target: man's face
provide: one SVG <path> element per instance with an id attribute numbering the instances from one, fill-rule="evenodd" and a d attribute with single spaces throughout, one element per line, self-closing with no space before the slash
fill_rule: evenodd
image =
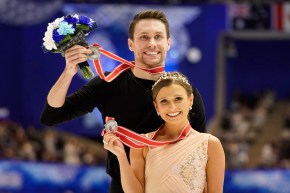
<path id="1" fill-rule="evenodd" d="M 134 40 L 128 39 L 129 49 L 134 52 L 135 60 L 136 65 L 140 67 L 151 68 L 158 66 L 163 66 L 165 61 L 166 55 L 170 47 L 170 38 L 167 39 L 166 30 L 165 25 L 161 21 L 154 19 L 143 19 L 138 22 L 135 27 L 134 34 L 133 33 Z"/>

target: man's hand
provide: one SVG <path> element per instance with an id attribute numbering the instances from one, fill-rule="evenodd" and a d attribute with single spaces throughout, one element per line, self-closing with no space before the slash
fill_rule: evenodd
<path id="1" fill-rule="evenodd" d="M 76 45 L 66 50 L 65 54 L 65 58 L 66 62 L 65 72 L 73 76 L 78 72 L 78 64 L 83 62 L 87 60 L 88 58 L 88 56 L 87 55 L 92 53 L 92 51 L 91 50 L 79 45 Z"/>

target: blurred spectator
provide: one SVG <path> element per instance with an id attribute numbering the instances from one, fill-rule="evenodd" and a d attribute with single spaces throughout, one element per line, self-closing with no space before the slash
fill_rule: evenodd
<path id="1" fill-rule="evenodd" d="M 263 132 L 263 128 L 266 122 L 268 116 L 274 104 L 275 96 L 274 92 L 269 91 L 263 92 L 255 91 L 251 96 L 247 96 L 239 90 L 236 90 L 233 94 L 233 96 L 228 109 L 226 109 L 221 123 L 221 131 L 220 138 L 224 146 L 227 162 L 227 168 L 245 168 L 249 162 L 249 153 L 250 145 L 255 142 L 259 132 Z M 269 146 L 265 146 L 263 152 L 261 156 L 266 158 L 265 162 L 272 165 L 272 163 L 269 163 L 269 159 L 273 159 L 272 161 L 274 162 L 274 158 L 269 158 Z M 261 163 L 261 165 L 265 165 L 267 163 Z"/>
<path id="2" fill-rule="evenodd" d="M 290 102 L 288 102 L 288 104 L 286 108 L 285 114 L 284 125 L 286 129 L 287 127 L 290 131 Z"/>
<path id="3" fill-rule="evenodd" d="M 19 150 L 19 158 L 22 160 L 32 161 L 36 161 L 37 160 L 36 153 L 32 144 L 28 139 L 27 141 L 23 143 Z"/>
<path id="4" fill-rule="evenodd" d="M 107 152 L 100 143 L 91 141 L 82 137 L 64 133 L 61 133 L 55 129 L 51 128 L 39 129 L 35 129 L 32 125 L 25 129 L 20 124 L 5 120 L 0 120 L 0 157 L 1 159 L 29 161 L 56 162 L 61 162 L 66 164 L 85 165 L 93 165 L 100 164 L 104 166 L 105 162 L 104 158 Z"/>
<path id="5" fill-rule="evenodd" d="M 280 139 L 279 140 L 279 153 L 278 155 L 280 166 L 284 168 L 290 168 L 290 131 L 286 129 L 282 132 Z"/>
<path id="6" fill-rule="evenodd" d="M 76 140 L 71 138 L 68 138 L 65 143 L 64 148 L 64 153 L 63 151 L 64 157 L 63 156 L 64 163 L 69 164 L 79 165 L 81 162 L 79 152 L 78 146 L 79 148 L 79 146 Z"/>
<path id="7" fill-rule="evenodd" d="M 268 142 L 262 147 L 260 159 L 260 166 L 258 167 L 265 168 L 272 168 L 277 167 L 278 155 L 278 148 L 276 143 L 277 142 L 273 140 L 269 142 Z"/>

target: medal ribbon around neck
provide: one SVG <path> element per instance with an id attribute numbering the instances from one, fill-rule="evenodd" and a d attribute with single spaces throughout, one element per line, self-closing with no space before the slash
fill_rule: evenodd
<path id="1" fill-rule="evenodd" d="M 170 144 L 183 139 L 187 137 L 189 134 L 191 130 L 191 126 L 189 122 L 185 125 L 180 134 L 176 139 L 167 141 L 159 141 L 150 139 L 146 137 L 121 126 L 118 126 L 116 121 L 111 117 L 106 117 L 106 121 L 105 128 L 102 132 L 102 137 L 107 131 L 112 131 L 116 136 L 120 138 L 121 142 L 131 148 L 137 149 L 142 148 L 146 146 L 155 147 L 164 146 L 162 145 Z M 154 132 L 153 136 L 154 136 L 163 125 L 158 129 L 158 130 Z"/>
<path id="2" fill-rule="evenodd" d="M 106 76 L 104 75 L 99 56 L 97 59 L 93 60 L 94 66 L 97 73 L 100 77 L 102 79 L 108 82 L 109 82 L 113 81 L 116 77 L 124 71 L 130 68 L 135 67 L 144 71 L 148 72 L 152 74 L 159 74 L 164 72 L 164 66 L 161 66 L 149 69 L 139 67 L 135 65 L 135 62 L 131 62 L 124 59 L 108 51 L 103 49 L 100 45 L 96 44 L 93 44 L 93 46 L 97 47 L 102 54 L 119 62 L 121 63 L 111 72 Z"/>

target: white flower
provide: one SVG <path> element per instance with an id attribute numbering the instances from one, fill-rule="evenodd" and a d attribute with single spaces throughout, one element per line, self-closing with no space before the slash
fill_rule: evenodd
<path id="1" fill-rule="evenodd" d="M 48 50 L 57 49 L 57 47 L 54 40 L 53 39 L 53 30 L 57 28 L 62 21 L 63 21 L 64 17 L 59 18 L 55 19 L 52 23 L 49 23 L 47 27 L 47 32 L 46 30 L 45 35 L 43 39 L 44 43 L 43 42 L 44 47 Z"/>
<path id="2" fill-rule="evenodd" d="M 53 28 L 57 28 L 60 23 L 64 20 L 64 17 L 59 18 L 55 19 L 56 20 L 51 23 L 49 23 L 53 26 L 55 27 Z"/>
<path id="3" fill-rule="evenodd" d="M 49 23 L 47 27 L 47 32 L 46 30 L 45 35 L 43 39 L 44 43 L 43 42 L 44 47 L 48 50 L 57 49 L 57 47 L 54 40 L 53 39 L 53 30 L 57 28 L 59 24 L 63 21 L 64 17 L 59 18 L 55 19 L 52 23 Z"/>
<path id="4" fill-rule="evenodd" d="M 50 22 L 47 28 L 47 32 L 46 30 L 45 35 L 43 39 L 44 43 L 43 44 L 46 49 L 49 50 L 55 49 L 56 51 L 57 47 L 53 39 L 53 31 L 55 28 L 53 24 L 51 23 Z"/>
<path id="5" fill-rule="evenodd" d="M 79 19 L 79 15 L 78 14 L 74 14 L 72 17 Z"/>

